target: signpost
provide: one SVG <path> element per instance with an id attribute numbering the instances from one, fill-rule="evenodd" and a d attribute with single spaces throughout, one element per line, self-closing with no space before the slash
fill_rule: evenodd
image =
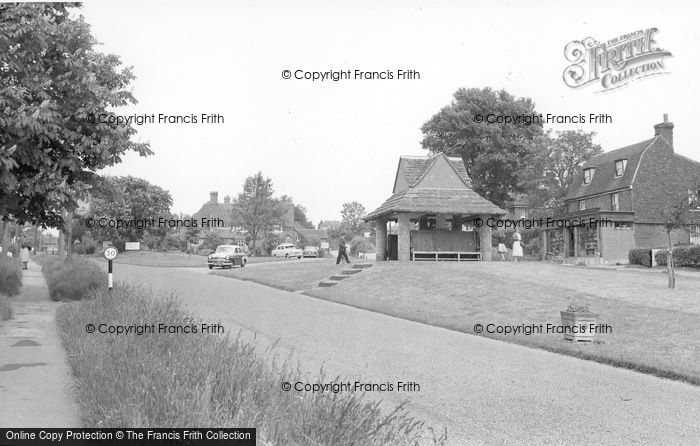
<path id="1" fill-rule="evenodd" d="M 113 287 L 113 261 L 116 257 L 118 253 L 117 247 L 112 246 L 108 246 L 104 251 L 104 256 L 108 261 L 108 290 L 111 291 Z"/>

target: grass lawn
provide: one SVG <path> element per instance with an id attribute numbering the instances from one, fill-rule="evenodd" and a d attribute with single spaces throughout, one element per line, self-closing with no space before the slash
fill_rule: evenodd
<path id="1" fill-rule="evenodd" d="M 298 291 L 310 289 L 316 287 L 319 281 L 327 278 L 331 275 L 337 273 L 348 267 L 348 264 L 335 265 L 335 259 L 318 259 L 320 260 L 310 259 L 292 260 L 282 259 L 259 265 L 252 265 L 246 268 L 220 269 L 213 270 L 212 274 L 239 279 L 253 281 L 276 288 L 289 291 Z"/>
<path id="2" fill-rule="evenodd" d="M 492 338 L 566 354 L 667 377 L 700 384 L 700 278 L 683 276 L 677 278 L 677 290 L 668 290 L 665 276 L 656 272 L 552 265 L 539 262 L 443 263 L 385 262 L 342 282 L 332 288 L 319 288 L 304 293 L 312 296 L 474 335 L 474 324 L 522 325 L 561 324 L 559 311 L 565 310 L 572 297 L 589 303 L 592 312 L 599 313 L 598 323 L 609 324 L 612 333 L 598 334 L 594 343 L 575 343 L 563 340 L 562 334 L 480 334 Z"/>

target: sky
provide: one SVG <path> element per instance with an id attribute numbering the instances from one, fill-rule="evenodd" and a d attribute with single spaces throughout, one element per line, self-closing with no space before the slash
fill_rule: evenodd
<path id="1" fill-rule="evenodd" d="M 595 131 L 595 141 L 607 151 L 650 138 L 665 112 L 674 124 L 674 143 L 676 152 L 700 161 L 700 138 L 695 121 L 698 88 L 700 29 L 693 21 L 700 9 L 691 2 L 629 1 L 610 2 L 410 1 L 301 2 L 208 0 L 198 1 L 87 1 L 80 11 L 100 43 L 98 50 L 119 55 L 124 65 L 132 67 L 137 78 L 130 87 L 140 103 L 116 110 L 117 114 L 223 115 L 223 124 L 143 124 L 134 140 L 148 142 L 155 154 L 147 158 L 129 154 L 120 165 L 105 170 L 106 174 L 139 176 L 172 192 L 173 211 L 194 214 L 209 197 L 209 191 L 218 191 L 220 199 L 240 193 L 245 178 L 259 171 L 271 178 L 277 195 L 286 194 L 305 207 L 311 221 L 339 219 L 343 202 L 359 201 L 371 212 L 390 196 L 400 155 L 423 156 L 421 126 L 450 101 L 456 89 L 490 87 L 533 99 L 537 112 L 564 115 L 610 114 L 612 124 L 545 124 L 545 129 Z M 591 37 L 601 41 L 655 26 L 656 45 L 673 53 L 664 59 L 666 74 L 646 78 L 613 91 L 601 92 L 594 86 L 573 89 L 563 83 L 562 74 L 569 64 L 563 50 L 569 42 Z M 281 72 L 345 70 L 392 72 L 395 79 L 320 81 L 284 79 Z M 420 79 L 396 79 L 399 69 L 419 71 Z"/>

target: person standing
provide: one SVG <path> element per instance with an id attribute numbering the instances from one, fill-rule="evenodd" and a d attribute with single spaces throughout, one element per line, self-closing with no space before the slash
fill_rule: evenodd
<path id="1" fill-rule="evenodd" d="M 341 236 L 339 239 L 339 243 L 338 254 L 336 264 L 340 264 L 342 258 L 343 259 L 349 264 L 351 263 L 349 260 L 347 253 L 347 247 L 344 238 Z"/>
<path id="2" fill-rule="evenodd" d="M 501 261 L 505 261 L 505 252 L 506 254 L 507 250 L 503 237 L 502 235 L 499 239 L 497 250 L 500 255 L 501 259 Z"/>
<path id="3" fill-rule="evenodd" d="M 523 251 L 521 242 L 522 238 L 517 229 L 513 235 L 513 245 L 512 252 L 513 258 L 515 262 L 522 261 L 523 259 Z"/>
<path id="4" fill-rule="evenodd" d="M 20 259 L 22 264 L 22 268 L 23 270 L 27 270 L 28 268 L 27 267 L 30 256 L 30 254 L 29 250 L 27 246 L 23 246 L 20 252 Z"/>

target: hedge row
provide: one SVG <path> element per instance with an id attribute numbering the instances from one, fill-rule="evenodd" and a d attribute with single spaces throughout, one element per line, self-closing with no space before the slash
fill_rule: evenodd
<path id="1" fill-rule="evenodd" d="M 0 293 L 10 296 L 18 294 L 20 288 L 22 283 L 22 273 L 19 260 L 15 258 L 7 257 L 3 255 L 0 258 Z"/>
<path id="2" fill-rule="evenodd" d="M 107 276 L 99 267 L 95 262 L 71 257 L 64 260 L 54 256 L 47 256 L 36 259 L 42 264 L 42 271 L 47 282 L 51 299 L 56 301 L 67 300 L 79 300 L 92 297 L 96 289 L 100 287 L 105 287 L 107 283 Z"/>
<path id="3" fill-rule="evenodd" d="M 630 264 L 635 264 L 644 266 L 651 267 L 651 249 L 631 249 L 628 254 Z"/>
<path id="4" fill-rule="evenodd" d="M 690 246 L 679 246 L 674 248 L 673 250 L 674 266 L 700 267 L 700 245 L 694 245 Z M 655 259 L 657 264 L 665 266 L 667 265 L 668 250 L 662 250 L 655 253 Z"/>

